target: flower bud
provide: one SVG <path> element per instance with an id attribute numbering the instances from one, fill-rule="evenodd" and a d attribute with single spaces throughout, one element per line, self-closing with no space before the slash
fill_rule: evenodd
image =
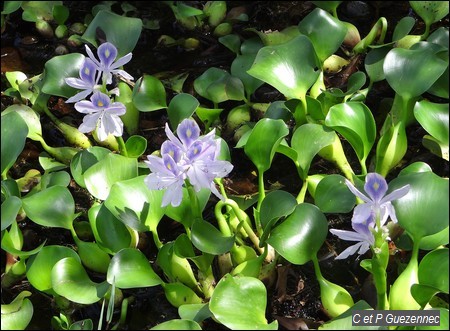
<path id="1" fill-rule="evenodd" d="M 53 38 L 54 34 L 53 30 L 50 24 L 47 22 L 43 20 L 38 20 L 37 22 L 36 20 L 35 26 L 38 31 L 43 37 L 48 38 Z"/>

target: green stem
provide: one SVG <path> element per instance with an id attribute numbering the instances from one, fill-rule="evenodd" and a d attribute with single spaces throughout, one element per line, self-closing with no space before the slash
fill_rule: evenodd
<path id="1" fill-rule="evenodd" d="M 230 236 L 233 234 L 232 233 L 228 224 L 225 218 L 222 213 L 222 209 L 225 205 L 223 201 L 220 201 L 216 204 L 215 209 L 215 216 L 220 230 L 224 236 Z"/>
<path id="2" fill-rule="evenodd" d="M 198 199 L 195 191 L 193 186 L 187 181 L 185 181 L 188 192 L 191 204 L 191 208 L 193 212 L 194 218 L 198 220 L 202 220 L 202 212 L 200 208 Z"/>
<path id="3" fill-rule="evenodd" d="M 128 154 L 126 146 L 124 141 L 122 137 L 123 136 L 116 136 L 116 139 L 118 143 L 119 147 L 119 151 L 121 155 L 128 157 Z"/>
<path id="4" fill-rule="evenodd" d="M 304 180 L 302 186 L 302 187 L 296 199 L 298 204 L 303 203 L 305 198 L 308 185 L 308 181 L 306 180 Z"/>

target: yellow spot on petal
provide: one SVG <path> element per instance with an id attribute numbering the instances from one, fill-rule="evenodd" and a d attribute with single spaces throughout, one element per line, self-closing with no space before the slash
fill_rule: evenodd
<path id="1" fill-rule="evenodd" d="M 373 185 L 374 190 L 377 191 L 379 187 L 380 186 L 378 182 L 375 182 Z"/>
<path id="2" fill-rule="evenodd" d="M 167 168 L 170 170 L 172 170 L 171 165 L 169 164 L 167 164 Z"/>
<path id="3" fill-rule="evenodd" d="M 108 50 L 106 50 L 105 54 L 105 58 L 106 56 L 108 58 L 110 55 L 110 51 Z"/>
<path id="4" fill-rule="evenodd" d="M 191 137 L 192 133 L 192 132 L 189 128 L 186 133 L 187 137 Z"/>

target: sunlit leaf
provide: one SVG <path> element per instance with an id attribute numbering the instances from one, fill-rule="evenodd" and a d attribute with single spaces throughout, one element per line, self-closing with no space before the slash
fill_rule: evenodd
<path id="1" fill-rule="evenodd" d="M 28 134 L 28 128 L 26 123 L 19 114 L 12 112 L 4 115 L 2 112 L 1 121 L 1 173 L 3 178 L 16 161 L 25 146 L 25 142 Z"/>
<path id="2" fill-rule="evenodd" d="M 146 74 L 137 80 L 133 90 L 132 96 L 133 102 L 136 107 L 140 111 L 144 112 L 148 112 L 157 110 L 167 108 L 166 97 L 166 92 L 164 86 L 161 81 L 157 78 L 151 75 Z"/>
<path id="3" fill-rule="evenodd" d="M 169 106 L 167 110 L 171 127 L 174 132 L 181 121 L 192 116 L 192 115 L 200 104 L 196 98 L 190 94 L 184 93 L 180 93 L 173 97 L 169 104 Z"/>
<path id="4" fill-rule="evenodd" d="M 30 322 L 33 316 L 34 310 L 32 302 L 28 298 L 32 293 L 28 291 L 22 291 L 17 295 L 11 303 L 1 305 L 1 330 L 25 330 Z"/>

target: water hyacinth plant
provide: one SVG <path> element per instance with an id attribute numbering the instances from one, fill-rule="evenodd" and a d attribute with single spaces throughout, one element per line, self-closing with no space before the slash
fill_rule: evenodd
<path id="1" fill-rule="evenodd" d="M 98 2 L 82 18 L 69 1 L 6 1 L 2 11 L 2 34 L 30 22 L 45 43 L 54 38 L 61 47 L 42 63 L 42 68 L 12 67 L 7 53 L 3 70 L 1 126 L 2 218 L 2 329 L 151 329 L 211 330 L 352 329 L 352 313 L 356 310 L 440 310 L 441 328 L 448 329 L 448 247 L 449 240 L 448 131 L 448 3 L 435 1 L 401 2 L 408 11 L 394 22 L 374 13 L 383 13 L 381 5 L 358 1 L 367 11 L 363 26 L 349 17 L 351 1 L 280 2 L 274 3 L 235 4 L 225 1 L 148 3 Z M 276 19 L 277 27 L 259 28 L 274 21 L 256 24 L 262 12 L 270 12 Z"/>

